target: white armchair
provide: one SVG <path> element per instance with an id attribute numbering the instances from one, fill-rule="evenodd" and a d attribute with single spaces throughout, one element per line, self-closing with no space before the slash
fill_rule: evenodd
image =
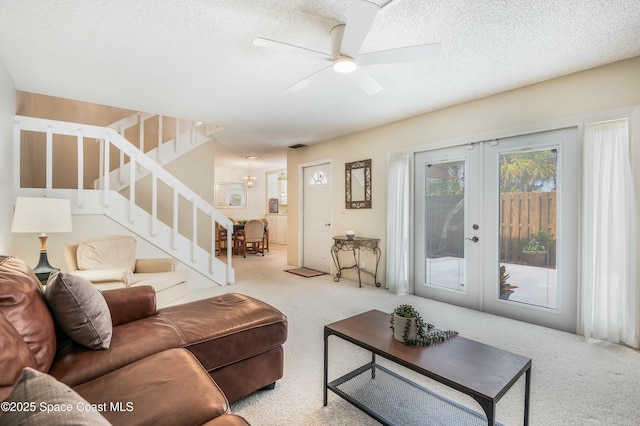
<path id="1" fill-rule="evenodd" d="M 126 235 L 113 235 L 88 239 L 76 244 L 65 246 L 64 251 L 65 258 L 69 273 L 85 277 L 101 290 L 145 285 L 149 285 L 155 288 L 158 307 L 165 306 L 171 302 L 187 295 L 188 289 L 187 281 L 189 272 L 185 270 L 176 270 L 176 260 L 171 258 L 136 259 L 136 239 Z"/>

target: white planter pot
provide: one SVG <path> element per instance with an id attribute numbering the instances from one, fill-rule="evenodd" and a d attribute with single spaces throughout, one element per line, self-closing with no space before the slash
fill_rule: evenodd
<path id="1" fill-rule="evenodd" d="M 394 338 L 399 341 L 404 342 L 404 333 L 407 321 L 411 322 L 410 323 L 408 337 L 408 339 L 413 340 L 417 339 L 417 333 L 416 318 L 406 318 L 398 316 L 394 314 Z"/>

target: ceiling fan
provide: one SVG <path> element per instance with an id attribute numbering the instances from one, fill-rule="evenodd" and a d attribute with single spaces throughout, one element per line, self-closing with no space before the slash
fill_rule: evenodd
<path id="1" fill-rule="evenodd" d="M 327 61 L 331 64 L 310 75 L 290 86 L 287 90 L 294 91 L 302 89 L 314 81 L 324 72 L 331 69 L 337 72 L 346 73 L 354 73 L 355 81 L 366 94 L 371 95 L 381 91 L 383 87 L 362 67 L 371 65 L 432 60 L 439 56 L 442 48 L 440 43 L 426 44 L 379 51 L 363 54 L 358 53 L 381 7 L 366 0 L 352 0 L 347 16 L 347 24 L 341 24 L 331 29 L 332 47 L 332 55 L 322 52 L 268 39 L 258 37 L 253 40 L 254 45 L 281 51 L 297 53 Z"/>

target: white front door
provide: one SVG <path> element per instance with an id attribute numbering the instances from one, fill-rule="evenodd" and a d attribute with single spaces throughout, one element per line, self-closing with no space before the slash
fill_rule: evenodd
<path id="1" fill-rule="evenodd" d="M 569 128 L 417 153 L 415 157 L 415 213 L 416 295 L 572 332 L 576 330 L 577 292 L 577 253 L 579 206 L 579 148 L 577 128 Z"/>
<path id="2" fill-rule="evenodd" d="M 303 257 L 303 266 L 318 271 L 329 273 L 331 266 L 331 249 L 332 245 L 331 224 L 331 163 L 324 163 L 303 168 Z"/>

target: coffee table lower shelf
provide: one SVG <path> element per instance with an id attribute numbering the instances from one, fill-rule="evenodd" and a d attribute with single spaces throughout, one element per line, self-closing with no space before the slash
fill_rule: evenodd
<path id="1" fill-rule="evenodd" d="M 371 362 L 327 384 L 327 388 L 383 424 L 388 425 L 447 425 L 487 425 L 487 417 L 455 402 L 450 400 L 391 371 L 384 367 Z"/>

